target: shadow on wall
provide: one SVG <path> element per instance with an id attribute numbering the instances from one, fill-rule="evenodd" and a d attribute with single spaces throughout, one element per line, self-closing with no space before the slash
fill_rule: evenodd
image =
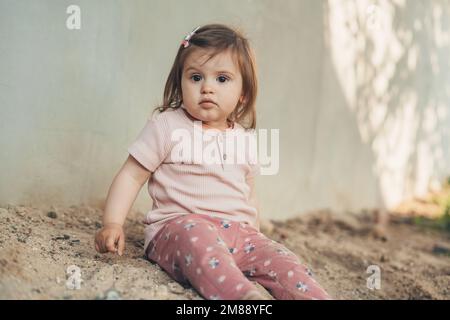
<path id="1" fill-rule="evenodd" d="M 330 56 L 347 104 L 356 121 L 360 137 L 363 143 L 371 148 L 374 160 L 373 171 L 376 177 L 382 204 L 387 207 L 392 207 L 405 198 L 423 194 L 430 188 L 437 188 L 450 171 L 447 159 L 449 158 L 449 142 L 450 68 L 449 28 L 450 6 L 448 1 L 425 2 L 383 1 L 374 2 L 364 1 L 329 1 L 324 3 L 325 44 Z"/>

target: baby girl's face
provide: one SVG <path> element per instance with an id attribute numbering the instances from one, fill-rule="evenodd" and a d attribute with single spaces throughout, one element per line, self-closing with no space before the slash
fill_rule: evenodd
<path id="1" fill-rule="evenodd" d="M 186 60 L 184 65 L 181 84 L 182 88 L 183 103 L 190 115 L 195 118 L 202 121 L 205 128 L 213 128 L 221 130 L 228 128 L 226 119 L 232 112 L 235 108 L 242 94 L 242 77 L 238 66 L 234 60 L 230 50 L 219 53 L 214 57 L 207 61 L 210 51 L 199 49 L 191 53 Z M 209 99 L 213 102 L 201 103 L 204 99 Z"/>

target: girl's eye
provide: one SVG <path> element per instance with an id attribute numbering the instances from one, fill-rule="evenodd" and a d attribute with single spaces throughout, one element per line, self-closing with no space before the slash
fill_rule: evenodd
<path id="1" fill-rule="evenodd" d="M 199 75 L 192 75 L 191 78 L 193 80 L 196 82 L 201 80 L 201 76 Z"/>
<path id="2" fill-rule="evenodd" d="M 228 81 L 229 79 L 227 77 L 223 76 L 219 76 L 218 78 L 219 82 L 223 83 Z"/>

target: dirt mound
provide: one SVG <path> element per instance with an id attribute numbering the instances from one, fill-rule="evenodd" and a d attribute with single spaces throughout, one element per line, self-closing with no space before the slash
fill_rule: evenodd
<path id="1" fill-rule="evenodd" d="M 19 206 L 7 206 L 0 209 L 0 299 L 7 299 L 182 299 L 202 299 L 192 288 L 181 286 L 175 282 L 155 264 L 149 262 L 143 255 L 143 227 L 141 213 L 133 213 L 127 220 L 125 227 L 127 238 L 125 255 L 121 257 L 96 253 L 93 246 L 93 237 L 100 225 L 101 210 L 87 206 L 53 207 L 43 208 Z M 383 240 L 372 236 L 371 230 L 373 223 L 370 213 L 350 214 L 339 214 L 326 211 L 317 211 L 283 222 L 266 223 L 264 230 L 269 237 L 284 244 L 299 256 L 304 263 L 310 266 L 321 284 L 336 299 L 450 299 L 450 250 L 448 234 L 421 229 L 405 220 L 393 218 L 387 229 L 387 239 Z M 367 288 L 367 278 L 372 275 L 366 272 L 370 265 L 379 266 L 381 288 L 372 290 Z M 79 271 L 80 278 L 79 289 L 71 289 L 66 280 L 75 278 L 67 273 L 69 266 Z"/>

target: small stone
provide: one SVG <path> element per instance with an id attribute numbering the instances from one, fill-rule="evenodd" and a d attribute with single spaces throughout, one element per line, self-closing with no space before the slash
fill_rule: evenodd
<path id="1" fill-rule="evenodd" d="M 26 210 L 22 207 L 16 207 L 15 210 L 17 215 L 22 216 L 20 217 L 24 217 L 26 213 Z"/>
<path id="2" fill-rule="evenodd" d="M 169 290 L 173 293 L 180 294 L 184 293 L 184 288 L 179 284 L 175 282 L 170 282 L 168 285 Z"/>
<path id="3" fill-rule="evenodd" d="M 49 211 L 47 214 L 47 217 L 54 219 L 58 218 L 57 217 L 57 213 L 53 211 Z"/>
<path id="4" fill-rule="evenodd" d="M 104 294 L 104 299 L 107 300 L 120 300 L 122 299 L 120 295 L 117 291 L 113 289 L 108 289 Z"/>
<path id="5" fill-rule="evenodd" d="M 89 218 L 85 218 L 80 221 L 86 226 L 90 226 L 92 223 L 92 222 Z"/>
<path id="6" fill-rule="evenodd" d="M 450 247 L 447 247 L 443 245 L 437 244 L 436 243 L 433 247 L 432 252 L 436 254 L 450 255 Z"/>
<path id="7" fill-rule="evenodd" d="M 166 285 L 159 285 L 157 289 L 157 295 L 161 295 L 166 296 L 168 293 L 168 289 Z"/>

